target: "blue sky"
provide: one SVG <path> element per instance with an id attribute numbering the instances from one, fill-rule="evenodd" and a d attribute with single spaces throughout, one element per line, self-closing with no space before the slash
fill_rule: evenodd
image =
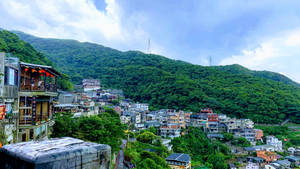
<path id="1" fill-rule="evenodd" d="M 170 58 L 182 60 L 201 65 L 208 65 L 208 57 L 212 56 L 214 65 L 240 64 L 251 69 L 275 71 L 286 75 L 296 81 L 300 82 L 300 35 L 300 0 L 278 0 L 275 4 L 274 0 L 216 0 L 212 1 L 202 0 L 123 0 L 51 0 L 47 1 L 31 0 L 0 1 L 0 27 L 11 30 L 19 30 L 41 37 L 64 38 L 97 43 L 124 51 L 133 50 L 147 51 L 147 41 L 151 38 L 151 53 L 160 54 Z"/>

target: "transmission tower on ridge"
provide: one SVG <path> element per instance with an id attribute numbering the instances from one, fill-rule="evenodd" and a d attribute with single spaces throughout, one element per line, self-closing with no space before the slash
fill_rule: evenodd
<path id="1" fill-rule="evenodd" d="M 209 66 L 212 66 L 212 58 L 213 57 L 209 56 Z"/>
<path id="2" fill-rule="evenodd" d="M 149 54 L 151 54 L 151 42 L 149 37 L 148 41 L 148 45 L 147 52 Z"/>

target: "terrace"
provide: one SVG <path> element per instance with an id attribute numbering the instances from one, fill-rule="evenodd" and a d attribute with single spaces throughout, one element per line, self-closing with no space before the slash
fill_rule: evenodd
<path id="1" fill-rule="evenodd" d="M 60 74 L 50 66 L 48 66 L 32 64 L 21 62 L 20 66 L 21 68 L 20 89 L 21 92 L 57 92 L 57 78 Z"/>

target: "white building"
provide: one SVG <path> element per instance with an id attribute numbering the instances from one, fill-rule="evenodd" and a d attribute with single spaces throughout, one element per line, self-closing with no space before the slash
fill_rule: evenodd
<path id="1" fill-rule="evenodd" d="M 99 79 L 83 79 L 82 84 L 82 86 L 85 92 L 87 91 L 91 91 L 100 89 L 101 88 L 100 81 Z"/>
<path id="2" fill-rule="evenodd" d="M 266 139 L 266 144 L 268 145 L 272 145 L 274 147 L 275 151 L 283 152 L 281 151 L 283 151 L 282 148 L 282 141 L 281 141 L 275 137 L 273 136 L 267 136 Z"/>
<path id="3" fill-rule="evenodd" d="M 142 123 L 142 114 L 140 113 L 136 113 L 135 119 L 135 123 L 139 123 L 137 124 Z"/>
<path id="4" fill-rule="evenodd" d="M 252 120 L 248 119 L 241 119 L 241 128 L 254 128 L 254 122 Z"/>
<path id="5" fill-rule="evenodd" d="M 148 104 L 140 103 L 134 103 L 136 104 L 132 104 L 130 107 L 130 110 L 135 111 L 148 111 L 149 109 L 149 108 Z"/>
<path id="6" fill-rule="evenodd" d="M 249 162 L 248 164 L 247 162 L 246 169 L 259 169 L 259 165 L 255 163 Z"/>
<path id="7" fill-rule="evenodd" d="M 294 154 L 296 151 L 297 150 L 293 147 L 289 147 L 288 150 L 289 153 Z"/>
<path id="8" fill-rule="evenodd" d="M 128 124 L 131 120 L 131 116 L 126 116 L 122 115 L 121 117 L 120 115 L 120 120 L 122 124 Z"/>
<path id="9" fill-rule="evenodd" d="M 180 135 L 181 129 L 179 127 L 175 127 L 175 125 L 173 124 L 169 124 L 166 126 L 161 126 L 160 129 L 160 136 L 166 138 L 168 137 L 171 138 L 179 137 Z"/>

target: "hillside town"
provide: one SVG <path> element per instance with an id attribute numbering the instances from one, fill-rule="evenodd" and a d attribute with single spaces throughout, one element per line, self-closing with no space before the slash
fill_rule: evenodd
<path id="1" fill-rule="evenodd" d="M 51 133 L 55 118 L 55 114 L 61 112 L 71 112 L 74 118 L 84 116 L 91 116 L 101 114 L 106 106 L 113 109 L 120 115 L 121 123 L 126 124 L 131 132 L 137 132 L 154 128 L 157 136 L 161 136 L 163 145 L 167 147 L 169 151 L 172 151 L 171 140 L 177 137 L 184 135 L 187 128 L 192 127 L 201 128 L 209 139 L 222 141 L 226 134 L 231 134 L 235 138 L 244 138 L 250 145 L 245 147 L 228 143 L 232 153 L 238 157 L 236 162 L 229 164 L 230 168 L 234 169 L 237 162 L 242 166 L 247 169 L 257 169 L 262 168 L 271 169 L 300 167 L 300 147 L 284 147 L 283 141 L 272 135 L 265 135 L 263 130 L 255 128 L 255 123 L 249 119 L 240 119 L 223 114 L 215 113 L 213 109 L 209 108 L 204 108 L 196 112 L 189 112 L 171 109 L 150 110 L 148 103 L 137 103 L 125 97 L 122 90 L 112 89 L 105 89 L 101 87 L 101 83 L 99 79 L 86 79 L 82 80 L 82 85 L 75 86 L 74 92 L 62 91 L 57 88 L 57 81 L 61 74 L 50 66 L 40 65 L 22 62 L 17 58 L 4 53 L 0 53 L 0 70 L 4 74 L 1 78 L 0 91 L 0 118 L 1 138 L 0 146 L 23 142 L 34 141 L 46 141 Z M 165 159 L 171 168 L 191 168 L 191 158 L 189 154 L 174 152 Z M 55 143 L 51 143 L 55 148 Z"/>

